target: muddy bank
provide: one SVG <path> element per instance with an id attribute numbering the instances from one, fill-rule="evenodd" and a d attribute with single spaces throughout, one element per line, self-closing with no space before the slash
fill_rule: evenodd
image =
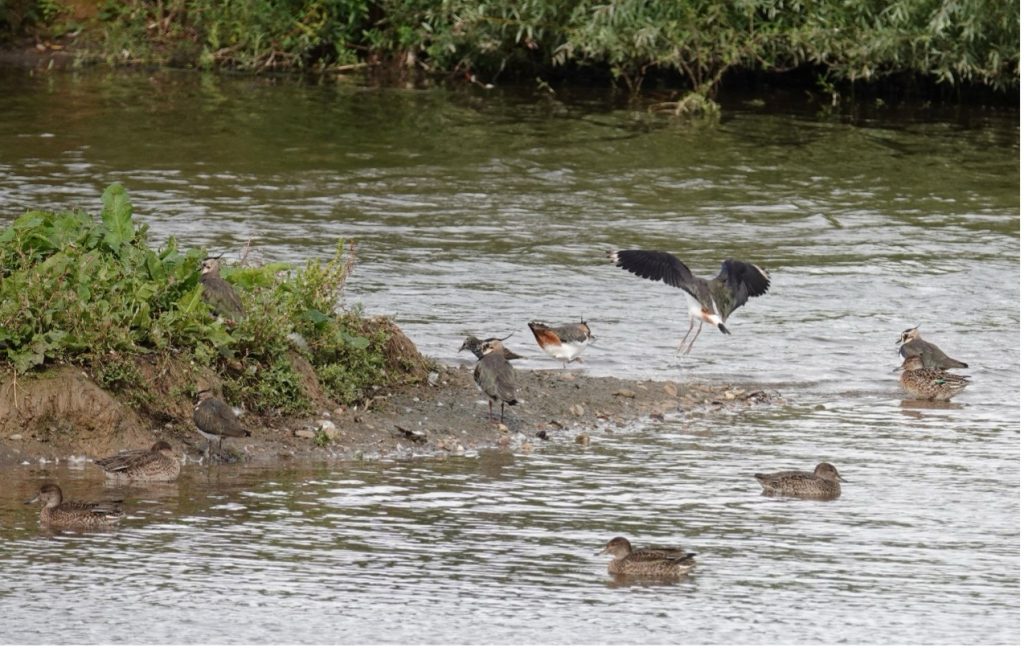
<path id="1" fill-rule="evenodd" d="M 496 448 L 527 452 L 548 442 L 589 442 L 589 432 L 596 429 L 621 427 L 636 419 L 769 404 L 779 399 L 778 394 L 744 386 L 629 380 L 589 376 L 578 370 L 517 371 L 519 405 L 507 408 L 504 426 L 487 416 L 487 404 L 472 380 L 472 366 L 436 367 L 421 381 L 385 389 L 361 406 L 345 407 L 321 400 L 316 415 L 299 419 L 263 419 L 244 412 L 241 419 L 254 434 L 251 438 L 225 440 L 225 459 L 263 463 L 294 460 L 328 460 L 440 455 Z M 191 425 L 191 408 L 187 399 L 168 397 L 166 404 L 129 404 L 101 388 L 80 368 L 62 367 L 28 379 L 8 380 L 0 389 L 0 464 L 102 457 L 124 449 L 146 447 L 163 438 L 192 462 L 202 461 L 206 442 Z"/>

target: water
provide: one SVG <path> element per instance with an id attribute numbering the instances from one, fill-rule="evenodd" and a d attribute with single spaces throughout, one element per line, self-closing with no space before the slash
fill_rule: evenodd
<path id="1" fill-rule="evenodd" d="M 106 489 L 94 466 L 24 466 L 0 475 L 0 640 L 7 642 L 103 642 L 806 643 L 1015 643 L 1020 631 L 1020 378 L 1019 135 L 1016 115 L 976 108 L 949 113 L 873 109 L 859 119 L 820 118 L 805 106 L 728 103 L 720 128 L 696 129 L 590 94 L 549 99 L 513 92 L 381 89 L 179 74 L 42 74 L 0 70 L 0 214 L 8 220 L 28 208 L 80 206 L 95 212 L 104 185 L 121 180 L 155 236 L 236 254 L 249 238 L 266 261 L 330 255 L 338 238 L 357 238 L 360 258 L 344 301 L 393 316 L 424 352 L 454 364 L 463 334 L 515 334 L 508 344 L 531 355 L 523 369 L 552 368 L 531 342 L 526 321 L 587 319 L 598 337 L 583 369 L 593 375 L 755 383 L 781 391 L 785 404 L 740 413 L 699 415 L 599 431 L 587 449 L 559 440 L 520 457 L 493 453 L 441 460 L 285 467 L 186 467 L 178 484 L 152 489 Z M 772 290 L 732 314 L 729 337 L 706 329 L 688 357 L 673 354 L 685 327 L 683 293 L 612 268 L 602 254 L 611 247 L 669 249 L 707 278 L 727 256 L 758 262 L 772 274 Z M 914 325 L 954 357 L 969 362 L 973 385 L 947 407 L 903 402 L 894 373 L 898 332 Z M 34 511 L 19 504 L 45 479 L 57 479 L 74 497 L 126 496 L 131 515 L 114 534 L 40 535 Z M 616 587 L 596 551 L 615 534 L 643 543 L 680 543 L 699 554 L 695 575 L 673 585 Z M 751 472 L 812 466 L 822 459 L 833 462 L 850 482 L 834 503 L 761 498 Z"/>

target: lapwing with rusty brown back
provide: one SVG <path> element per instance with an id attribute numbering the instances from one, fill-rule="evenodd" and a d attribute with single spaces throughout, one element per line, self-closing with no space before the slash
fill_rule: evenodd
<path id="1" fill-rule="evenodd" d="M 169 444 L 165 441 L 157 441 L 150 448 L 124 451 L 115 455 L 95 460 L 94 463 L 102 469 L 108 479 L 119 481 L 153 482 L 158 481 L 174 481 L 180 473 L 180 463 Z"/>
<path id="2" fill-rule="evenodd" d="M 917 326 L 903 331 L 897 343 L 900 347 L 899 352 L 903 358 L 920 357 L 922 362 L 922 369 L 938 369 L 967 368 L 968 364 L 949 357 L 936 345 L 925 340 L 921 337 Z"/>
<path id="3" fill-rule="evenodd" d="M 458 351 L 469 351 L 475 355 L 477 359 L 481 359 L 484 355 L 483 350 L 483 345 L 496 341 L 502 342 L 512 336 L 510 335 L 503 338 L 486 338 L 482 340 L 472 335 L 467 336 Z M 503 355 L 507 360 L 520 359 L 524 357 L 514 352 L 503 346 Z"/>
<path id="4" fill-rule="evenodd" d="M 751 263 L 730 259 L 723 260 L 718 276 L 709 280 L 696 277 L 684 263 L 669 252 L 645 250 L 620 250 L 608 252 L 608 256 L 615 265 L 643 278 L 658 281 L 683 290 L 687 296 L 690 327 L 677 348 L 678 353 L 690 339 L 684 353 L 689 353 L 702 328 L 704 322 L 715 326 L 724 334 L 731 334 L 725 323 L 730 314 L 746 303 L 749 298 L 766 294 L 770 285 L 770 276 L 760 267 Z M 690 335 L 696 325 L 696 330 L 691 340 Z"/>
<path id="5" fill-rule="evenodd" d="M 552 327 L 538 321 L 530 321 L 528 325 L 538 344 L 544 351 L 553 357 L 563 361 L 563 369 L 570 362 L 582 362 L 581 355 L 588 345 L 592 344 L 594 337 L 586 321 Z"/>
<path id="6" fill-rule="evenodd" d="M 43 506 L 40 512 L 40 523 L 45 527 L 78 531 L 108 529 L 118 524 L 125 515 L 121 501 L 96 502 L 64 501 L 61 488 L 55 484 L 44 484 L 33 498 L 24 503 L 29 505 L 41 501 Z"/>
<path id="7" fill-rule="evenodd" d="M 208 441 L 206 452 L 208 458 L 211 454 L 212 443 L 215 439 L 218 443 L 218 452 L 220 452 L 224 437 L 238 438 L 251 436 L 251 432 L 243 427 L 234 410 L 223 401 L 215 397 L 210 390 L 201 390 L 198 396 L 199 400 L 195 406 L 193 414 L 193 421 L 197 429 Z"/>
<path id="8" fill-rule="evenodd" d="M 613 557 L 608 566 L 609 574 L 616 576 L 659 578 L 677 578 L 688 574 L 696 565 L 695 554 L 673 546 L 653 546 L 634 549 L 628 539 L 618 536 L 609 541 L 599 554 L 608 554 Z"/>
<path id="9" fill-rule="evenodd" d="M 489 417 L 493 419 L 493 403 L 500 403 L 500 416 L 499 421 L 503 423 L 503 413 L 505 404 L 517 405 L 515 382 L 515 370 L 505 357 L 503 351 L 504 347 L 500 340 L 494 340 L 484 344 L 482 348 L 483 355 L 477 364 L 474 371 L 474 380 L 482 392 L 488 397 Z"/>
<path id="10" fill-rule="evenodd" d="M 200 281 L 203 287 L 203 297 L 215 314 L 227 320 L 236 322 L 243 318 L 245 313 L 242 302 L 235 288 L 220 275 L 220 264 L 218 258 L 211 257 L 204 260 L 201 268 Z"/>

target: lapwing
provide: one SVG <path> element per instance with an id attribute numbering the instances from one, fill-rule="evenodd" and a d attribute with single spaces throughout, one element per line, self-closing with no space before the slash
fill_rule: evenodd
<path id="1" fill-rule="evenodd" d="M 920 335 L 917 326 L 903 331 L 897 343 L 900 347 L 899 352 L 903 358 L 917 356 L 921 357 L 923 368 L 928 369 L 968 368 L 967 364 L 949 357 L 937 346 L 924 340 Z"/>
<path id="2" fill-rule="evenodd" d="M 112 479 L 134 481 L 173 481 L 178 477 L 180 470 L 180 463 L 174 455 L 172 448 L 166 441 L 158 441 L 149 449 L 125 451 L 112 456 L 95 460 L 94 463 L 104 470 L 107 477 Z"/>
<path id="3" fill-rule="evenodd" d="M 552 327 L 538 321 L 530 321 L 528 325 L 538 344 L 544 351 L 553 357 L 563 361 L 563 369 L 570 361 L 582 362 L 581 355 L 585 349 L 594 339 L 588 324 L 581 320 L 581 322 Z"/>
<path id="4" fill-rule="evenodd" d="M 251 432 L 243 427 L 233 409 L 223 401 L 214 397 L 211 391 L 204 390 L 199 393 L 198 400 L 193 413 L 193 421 L 197 429 L 208 441 L 206 454 L 209 458 L 211 453 L 212 441 L 217 440 L 219 453 L 224 437 L 251 437 Z"/>
<path id="5" fill-rule="evenodd" d="M 43 507 L 40 512 L 40 523 L 44 526 L 57 529 L 85 530 L 109 528 L 119 523 L 124 516 L 122 503 L 117 501 L 97 503 L 93 502 L 64 501 L 61 489 L 55 484 L 44 484 L 33 498 L 24 503 L 31 504 L 42 501 Z"/>
<path id="6" fill-rule="evenodd" d="M 841 493 L 840 482 L 845 481 L 839 474 L 834 465 L 823 461 L 817 465 L 813 472 L 799 471 L 785 471 L 767 474 L 757 473 L 753 476 L 762 486 L 764 495 L 774 495 L 795 497 L 811 499 L 833 499 L 839 497 Z"/>
<path id="7" fill-rule="evenodd" d="M 472 335 L 467 336 L 458 351 L 469 351 L 475 355 L 477 359 L 483 358 L 483 346 L 488 343 L 496 341 L 502 342 L 512 336 L 510 335 L 503 338 L 488 338 L 481 340 Z M 502 346 L 504 356 L 507 360 L 520 359 L 524 357 L 511 351 L 507 347 Z"/>
<path id="8" fill-rule="evenodd" d="M 515 370 L 505 357 L 503 351 L 504 347 L 500 340 L 493 340 L 484 344 L 482 348 L 483 355 L 476 365 L 474 372 L 474 380 L 482 392 L 488 397 L 489 413 L 489 418 L 493 418 L 493 403 L 499 402 L 501 407 L 499 421 L 503 422 L 504 404 L 517 405 L 515 382 Z"/>
<path id="9" fill-rule="evenodd" d="M 705 322 L 715 326 L 724 334 L 732 334 L 724 324 L 729 315 L 751 298 L 765 294 L 770 286 L 769 274 L 755 264 L 731 259 L 723 260 L 719 276 L 709 280 L 695 277 L 687 266 L 670 252 L 643 250 L 619 250 L 608 252 L 608 256 L 615 265 L 643 278 L 660 281 L 683 290 L 687 295 L 690 326 L 677 348 L 677 352 L 681 352 L 696 324 L 697 328 L 684 353 L 689 353 Z"/>
<path id="10" fill-rule="evenodd" d="M 924 368 L 922 356 L 910 356 L 905 359 L 902 366 L 896 369 L 902 371 L 900 382 L 904 390 L 916 400 L 924 400 L 947 401 L 964 390 L 970 382 L 967 377 L 950 373 L 938 368 Z"/>
<path id="11" fill-rule="evenodd" d="M 687 552 L 678 547 L 654 546 L 634 549 L 627 539 L 621 536 L 611 539 L 599 553 L 613 556 L 608 566 L 608 573 L 615 576 L 627 576 L 657 578 L 672 578 L 686 575 L 696 566 L 695 553 Z"/>
<path id="12" fill-rule="evenodd" d="M 200 281 L 203 287 L 203 295 L 205 300 L 210 306 L 214 313 L 228 320 L 238 322 L 244 315 L 244 308 L 241 300 L 237 292 L 232 285 L 220 276 L 220 268 L 219 259 L 210 257 L 204 260 L 201 269 Z"/>

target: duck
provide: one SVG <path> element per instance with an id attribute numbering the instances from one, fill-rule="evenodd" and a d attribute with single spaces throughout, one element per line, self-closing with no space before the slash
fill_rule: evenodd
<path id="1" fill-rule="evenodd" d="M 813 472 L 799 471 L 786 471 L 771 473 L 757 473 L 753 476 L 762 484 L 764 495 L 772 495 L 796 497 L 811 499 L 834 499 L 839 497 L 841 493 L 840 482 L 846 481 L 839 474 L 835 466 L 830 463 L 822 462 L 817 465 Z"/>
<path id="2" fill-rule="evenodd" d="M 118 480 L 137 481 L 174 481 L 180 473 L 181 464 L 175 456 L 171 447 L 167 442 L 161 440 L 153 444 L 149 449 L 124 451 L 115 455 L 95 460 L 94 463 L 103 469 L 107 478 Z"/>
<path id="3" fill-rule="evenodd" d="M 499 422 L 503 422 L 504 404 L 517 405 L 515 381 L 515 370 L 504 356 L 504 346 L 500 340 L 493 340 L 482 345 L 483 356 L 478 362 L 474 370 L 474 380 L 481 391 L 488 397 L 489 417 L 493 419 L 493 403 L 500 403 L 501 408 Z"/>
<path id="4" fill-rule="evenodd" d="M 105 502 L 101 503 L 70 501 L 64 501 L 62 491 L 57 484 L 43 484 L 36 495 L 24 503 L 27 505 L 42 501 L 43 507 L 40 512 L 40 524 L 48 528 L 79 530 L 108 529 L 118 524 L 125 515 L 120 502 Z"/>
<path id="5" fill-rule="evenodd" d="M 551 326 L 539 321 L 532 321 L 527 324 L 541 349 L 554 358 L 563 361 L 563 368 L 573 361 L 582 362 L 581 354 L 594 339 L 587 322 L 581 320 L 581 322 L 556 326 Z"/>
<path id="6" fill-rule="evenodd" d="M 938 368 L 925 368 L 923 356 L 911 356 L 906 358 L 901 366 L 896 369 L 901 370 L 900 383 L 904 390 L 915 399 L 922 400 L 948 401 L 954 396 L 963 391 L 970 383 L 968 377 L 950 373 Z"/>
<path id="7" fill-rule="evenodd" d="M 925 340 L 921 337 L 917 326 L 903 331 L 897 343 L 900 347 L 899 352 L 903 358 L 918 356 L 922 358 L 922 368 L 929 369 L 939 369 L 968 368 L 968 364 L 949 357 L 936 345 Z"/>
<path id="8" fill-rule="evenodd" d="M 628 539 L 618 536 L 610 540 L 598 554 L 610 554 L 612 558 L 608 566 L 608 573 L 614 576 L 633 576 L 663 578 L 672 578 L 686 575 L 696 566 L 695 553 L 689 553 L 678 547 L 666 546 L 654 546 L 634 549 Z"/>

